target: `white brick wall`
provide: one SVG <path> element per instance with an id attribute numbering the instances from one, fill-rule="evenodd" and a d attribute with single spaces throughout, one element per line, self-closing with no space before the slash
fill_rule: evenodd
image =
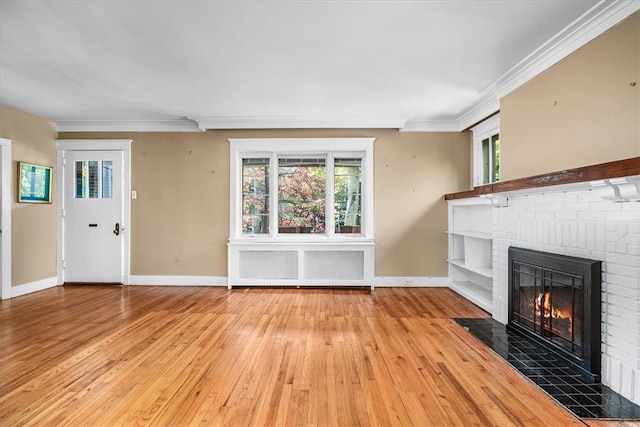
<path id="1" fill-rule="evenodd" d="M 493 212 L 494 318 L 503 323 L 507 322 L 508 261 L 507 252 L 509 245 L 603 261 L 602 290 L 602 382 L 629 399 L 640 405 L 640 202 L 617 203 L 603 200 L 590 190 L 580 192 L 568 193 L 552 193 L 508 196 L 508 207 L 494 208 Z"/>

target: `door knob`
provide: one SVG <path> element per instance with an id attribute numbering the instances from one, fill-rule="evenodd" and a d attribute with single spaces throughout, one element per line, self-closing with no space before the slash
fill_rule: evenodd
<path id="1" fill-rule="evenodd" d="M 113 232 L 117 237 L 120 233 L 120 227 L 119 223 L 116 223 Z"/>

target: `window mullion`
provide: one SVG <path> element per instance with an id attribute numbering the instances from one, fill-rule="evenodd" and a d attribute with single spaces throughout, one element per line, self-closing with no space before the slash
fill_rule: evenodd
<path id="1" fill-rule="evenodd" d="M 273 152 L 270 157 L 269 172 L 269 191 L 270 195 L 269 200 L 269 237 L 275 237 L 278 233 L 278 214 L 279 216 L 278 207 L 279 199 L 278 186 L 279 177 L 278 166 L 278 158 L 277 153 Z"/>
<path id="2" fill-rule="evenodd" d="M 332 152 L 328 152 L 326 159 L 326 179 L 325 202 L 325 232 L 328 237 L 333 237 L 335 233 L 335 191 L 334 187 L 335 175 L 334 171 L 335 167 L 334 156 Z"/>

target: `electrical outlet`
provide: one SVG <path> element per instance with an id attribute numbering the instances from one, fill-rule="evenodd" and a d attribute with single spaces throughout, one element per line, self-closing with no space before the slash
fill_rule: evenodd
<path id="1" fill-rule="evenodd" d="M 131 198 L 134 200 L 137 199 L 137 192 L 136 190 L 132 190 L 131 194 Z"/>

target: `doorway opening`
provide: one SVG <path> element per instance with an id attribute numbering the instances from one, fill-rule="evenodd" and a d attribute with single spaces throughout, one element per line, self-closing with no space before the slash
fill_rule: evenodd
<path id="1" fill-rule="evenodd" d="M 8 139 L 0 138 L 0 299 L 11 299 L 11 221 L 12 188 L 11 181 L 11 141 Z"/>

